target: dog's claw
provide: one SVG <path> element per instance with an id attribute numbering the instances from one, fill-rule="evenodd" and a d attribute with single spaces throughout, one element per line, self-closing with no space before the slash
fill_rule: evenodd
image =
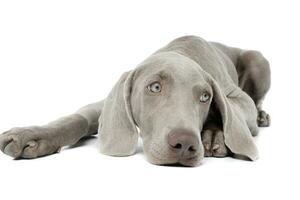
<path id="1" fill-rule="evenodd" d="M 208 144 L 204 144 L 204 146 L 205 150 L 209 150 L 210 149 L 210 145 Z"/>
<path id="2" fill-rule="evenodd" d="M 212 150 L 214 150 L 214 151 L 220 148 L 220 145 L 218 144 L 214 144 L 214 147 L 213 145 Z"/>
<path id="3" fill-rule="evenodd" d="M 33 141 L 30 141 L 26 144 L 30 147 L 33 147 L 37 146 L 37 143 Z"/>

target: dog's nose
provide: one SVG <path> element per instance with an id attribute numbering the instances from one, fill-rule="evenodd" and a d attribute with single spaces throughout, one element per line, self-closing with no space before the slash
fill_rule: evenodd
<path id="1" fill-rule="evenodd" d="M 193 156 L 198 152 L 199 148 L 199 140 L 195 133 L 192 131 L 184 129 L 174 129 L 176 130 L 172 130 L 168 135 L 168 143 L 171 149 L 176 152 L 178 156 L 180 156 L 184 158 L 188 158 Z"/>

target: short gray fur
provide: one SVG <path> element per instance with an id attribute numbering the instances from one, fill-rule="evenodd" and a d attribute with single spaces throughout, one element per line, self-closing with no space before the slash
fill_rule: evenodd
<path id="1" fill-rule="evenodd" d="M 0 149 L 6 154 L 15 158 L 34 158 L 55 153 L 59 151 L 61 147 L 76 144 L 81 138 L 98 133 L 100 151 L 105 154 L 115 156 L 127 156 L 135 153 L 138 137 L 142 138 L 145 155 L 150 162 L 156 164 L 169 164 L 178 163 L 188 166 L 197 166 L 204 156 L 224 157 L 230 155 L 247 158 L 253 160 L 258 159 L 258 153 L 252 137 L 258 135 L 258 126 L 270 126 L 270 117 L 262 108 L 262 102 L 270 86 L 270 72 L 269 63 L 260 52 L 229 47 L 218 43 L 208 42 L 199 37 L 193 36 L 185 36 L 176 39 L 150 56 L 134 69 L 123 74 L 106 99 L 79 109 L 76 113 L 43 126 L 37 126 L 14 128 L 0 135 Z M 166 137 L 174 130 L 187 130 L 194 135 L 195 139 L 200 141 L 192 157 L 184 159 L 174 155 L 170 149 Z M 159 94 L 152 94 L 146 87 L 153 82 L 159 82 L 163 88 Z M 199 103 L 199 96 L 204 91 L 212 95 L 208 103 Z"/>

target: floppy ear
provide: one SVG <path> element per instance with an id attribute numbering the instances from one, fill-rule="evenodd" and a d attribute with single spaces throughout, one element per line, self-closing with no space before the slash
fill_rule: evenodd
<path id="1" fill-rule="evenodd" d="M 235 155 L 240 156 L 245 156 L 251 160 L 256 160 L 258 157 L 258 152 L 252 136 L 252 135 L 256 135 L 258 130 L 256 122 L 257 112 L 254 103 L 249 96 L 245 93 L 238 87 L 234 85 L 229 86 L 225 91 L 221 90 L 221 89 L 217 82 L 208 74 L 209 81 L 213 89 L 213 100 L 219 110 L 222 117 L 223 129 L 224 136 L 226 145 Z"/>
<path id="2" fill-rule="evenodd" d="M 132 155 L 135 151 L 137 143 L 138 137 L 138 133 L 132 115 L 130 100 L 134 71 L 130 71 L 123 74 L 110 93 L 106 99 L 104 105 L 102 113 L 100 119 L 99 133 L 100 151 L 105 154 L 109 155 L 118 156 L 125 156 Z"/>

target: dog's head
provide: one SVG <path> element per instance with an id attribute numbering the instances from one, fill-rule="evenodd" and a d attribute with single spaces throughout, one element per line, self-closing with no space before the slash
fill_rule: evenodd
<path id="1" fill-rule="evenodd" d="M 137 145 L 138 133 L 137 127 L 139 128 L 141 137 L 143 141 L 144 151 L 149 161 L 155 164 L 169 164 L 178 163 L 188 166 L 197 166 L 204 156 L 204 149 L 201 140 L 201 132 L 212 104 L 216 105 L 222 118 L 223 129 L 230 129 L 230 126 L 224 126 L 228 117 L 228 106 L 224 95 L 212 77 L 202 70 L 199 65 L 190 59 L 175 53 L 161 53 L 152 56 L 142 63 L 136 69 L 126 73 L 122 76 L 105 101 L 104 107 L 100 119 L 99 135 L 100 141 L 100 149 L 104 154 L 119 156 L 126 156 L 134 153 Z M 234 147 L 231 150 L 235 151 L 235 145 L 229 142 L 229 146 Z M 230 136 L 225 136 L 225 139 L 230 138 Z"/>

